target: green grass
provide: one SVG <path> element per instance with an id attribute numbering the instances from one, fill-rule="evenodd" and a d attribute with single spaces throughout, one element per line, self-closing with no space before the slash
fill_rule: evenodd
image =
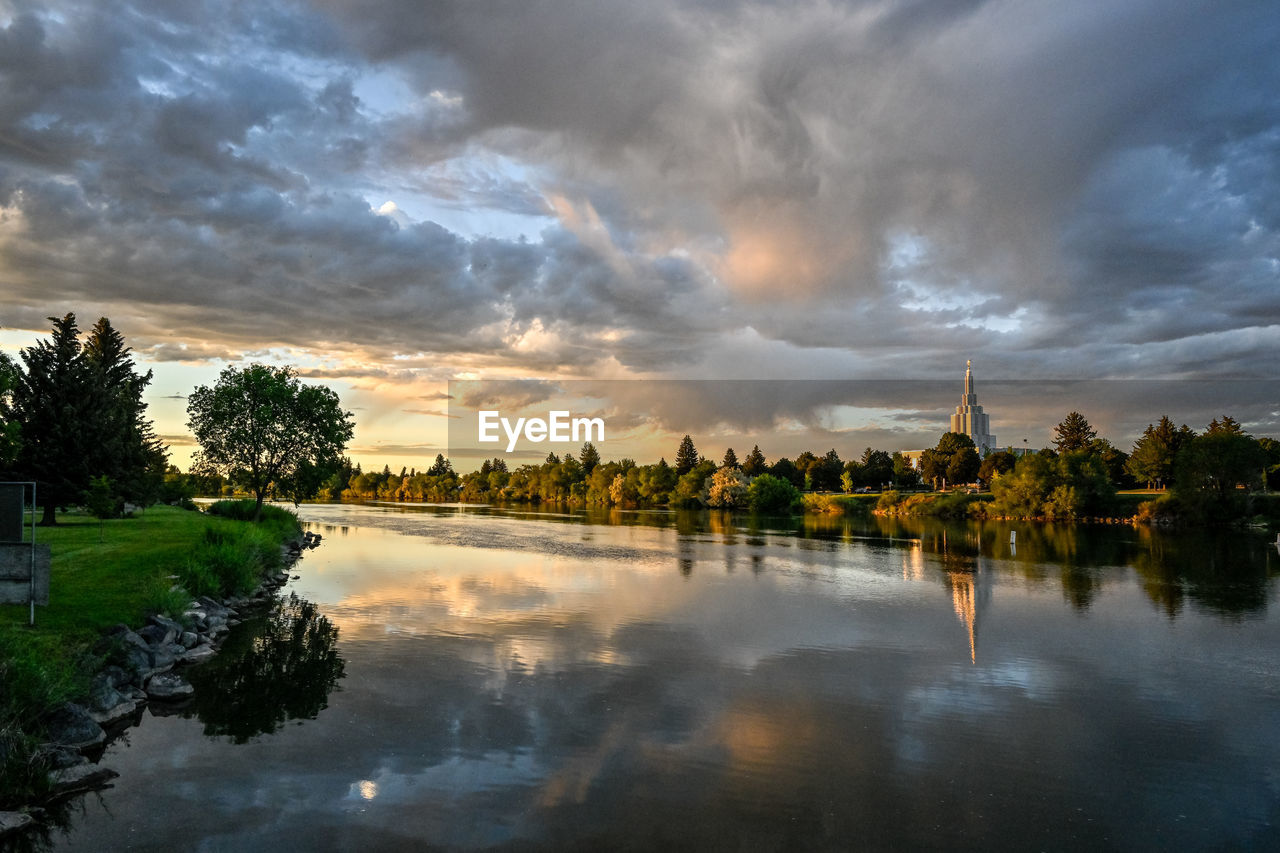
<path id="1" fill-rule="evenodd" d="M 207 529 L 228 531 L 234 537 L 243 524 L 171 507 L 155 506 L 133 518 L 106 520 L 100 543 L 98 519 L 74 513 L 59 514 L 57 527 L 37 527 L 36 541 L 51 545 L 52 557 L 49 606 L 36 608 L 36 633 L 59 635 L 68 640 L 95 638 L 101 630 L 119 622 L 140 625 L 156 597 L 160 599 L 186 567 Z M 27 624 L 28 609 L 25 605 L 0 605 L 0 628 Z"/>

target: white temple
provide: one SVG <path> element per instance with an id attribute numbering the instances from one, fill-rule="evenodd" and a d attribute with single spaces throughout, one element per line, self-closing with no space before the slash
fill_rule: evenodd
<path id="1" fill-rule="evenodd" d="M 950 432 L 967 434 L 974 442 L 981 456 L 997 450 L 996 437 L 990 433 L 989 417 L 978 404 L 973 385 L 971 361 L 966 361 L 966 371 L 964 395 L 960 404 L 950 418 Z"/>

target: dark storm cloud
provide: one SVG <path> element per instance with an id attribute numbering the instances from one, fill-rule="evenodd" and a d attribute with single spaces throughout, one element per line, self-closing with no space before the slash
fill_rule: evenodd
<path id="1" fill-rule="evenodd" d="M 1272 3 L 957 3 L 560 3 L 270 2 L 237 7 L 191 2 L 0 5 L 0 322 L 42 328 L 44 315 L 88 307 L 140 316 L 135 347 L 175 359 L 284 345 L 375 359 L 422 352 L 467 357 L 491 367 L 585 375 L 609 359 L 624 370 L 729 375 L 931 375 L 972 354 L 990 375 L 1262 375 L 1280 347 L 1280 60 L 1280 17 Z M 521 240 L 480 224 L 474 237 L 435 223 L 378 215 L 383 200 L 411 197 L 483 219 L 511 215 L 530 226 Z"/>

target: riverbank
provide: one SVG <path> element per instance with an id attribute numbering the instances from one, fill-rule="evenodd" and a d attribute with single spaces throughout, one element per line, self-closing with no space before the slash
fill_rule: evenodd
<path id="1" fill-rule="evenodd" d="M 226 602 L 248 604 L 254 592 L 279 583 L 289 561 L 290 547 L 300 549 L 303 539 L 296 515 L 277 507 L 264 507 L 263 521 L 255 525 L 243 520 L 247 509 L 238 502 L 219 502 L 203 512 L 156 506 L 131 518 L 100 521 L 75 513 L 60 515 L 57 527 L 37 529 L 37 541 L 53 546 L 50 606 L 37 609 L 35 628 L 28 628 L 26 606 L 0 606 L 0 771 L 0 809 L 38 801 L 57 790 L 56 764 L 75 761 L 82 749 L 92 749 L 96 734 L 82 742 L 72 735 L 71 752 L 47 747 L 46 741 L 64 740 L 67 719 L 109 723 L 127 703 L 126 714 L 169 689 L 183 690 L 180 680 L 163 678 L 175 665 L 208 659 L 219 638 L 239 615 Z"/>

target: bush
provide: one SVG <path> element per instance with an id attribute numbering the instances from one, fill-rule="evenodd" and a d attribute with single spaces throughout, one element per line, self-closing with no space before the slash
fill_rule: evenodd
<path id="1" fill-rule="evenodd" d="M 767 474 L 761 474 L 753 479 L 747 490 L 747 501 L 753 513 L 783 513 L 790 512 L 801 503 L 801 492 L 788 481 Z"/>
<path id="2" fill-rule="evenodd" d="M 812 493 L 803 495 L 802 501 L 805 511 L 836 515 L 861 516 L 867 515 L 871 505 L 869 500 L 852 495 L 835 495 Z"/>
<path id="3" fill-rule="evenodd" d="M 283 535 L 294 533 L 301 530 L 301 521 L 295 512 L 272 504 L 263 504 L 258 525 L 276 529 Z M 255 500 L 221 500 L 207 506 L 204 511 L 208 514 L 239 521 L 253 521 L 256 508 Z"/>
<path id="4" fill-rule="evenodd" d="M 193 595 L 208 595 L 216 598 L 243 595 L 255 588 L 265 573 L 279 569 L 283 564 L 278 535 L 272 528 L 258 525 L 247 525 L 240 528 L 206 528 L 202 541 L 197 544 L 180 575 L 182 585 Z M 297 518 L 286 510 L 279 510 L 282 515 L 269 520 L 264 512 L 264 521 L 274 526 Z"/>

